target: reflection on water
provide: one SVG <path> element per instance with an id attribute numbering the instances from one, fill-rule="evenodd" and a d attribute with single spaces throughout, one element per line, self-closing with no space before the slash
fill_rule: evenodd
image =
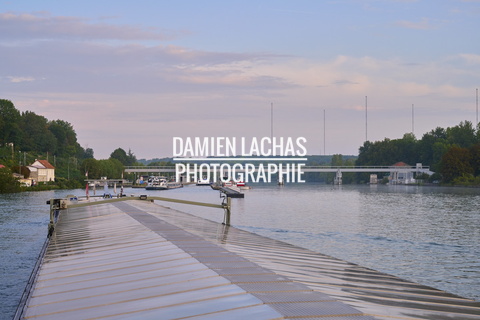
<path id="1" fill-rule="evenodd" d="M 0 277 L 1 281 L 0 292 L 0 315 L 6 319 L 12 318 L 16 308 L 41 249 L 46 239 L 47 233 L 47 227 L 49 219 L 49 206 L 45 205 L 47 200 L 54 197 L 63 196 L 73 191 L 45 191 L 41 192 L 31 192 L 15 194 L 0 194 Z"/>
<path id="2" fill-rule="evenodd" d="M 282 186 L 254 185 L 254 189 L 245 191 L 245 199 L 232 199 L 232 225 L 246 230 L 294 244 L 355 263 L 464 296 L 480 300 L 480 209 L 480 189 L 412 187 L 400 186 L 332 186 L 312 184 L 297 184 Z M 84 195 L 82 190 L 67 190 L 4 195 L 0 195 L 0 244 L 1 248 L 0 273 L 2 284 L 0 288 L 1 314 L 12 315 L 46 236 L 48 220 L 48 206 L 44 203 L 51 197 L 61 197 L 69 194 Z M 219 192 L 206 187 L 189 186 L 185 188 L 165 191 L 146 191 L 142 189 L 125 189 L 126 194 L 148 194 L 221 204 Z M 223 210 L 170 203 L 161 204 L 219 222 L 223 221 Z"/>

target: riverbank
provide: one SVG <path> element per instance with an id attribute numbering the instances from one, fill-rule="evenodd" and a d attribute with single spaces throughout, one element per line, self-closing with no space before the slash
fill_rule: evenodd
<path id="1" fill-rule="evenodd" d="M 84 187 L 79 181 L 75 180 L 69 180 L 62 178 L 57 178 L 56 180 L 51 182 L 39 183 L 35 185 L 31 186 L 21 186 L 18 180 L 12 179 L 4 180 L 0 179 L 0 194 L 11 193 L 25 192 L 40 191 L 57 190 L 78 189 Z"/>

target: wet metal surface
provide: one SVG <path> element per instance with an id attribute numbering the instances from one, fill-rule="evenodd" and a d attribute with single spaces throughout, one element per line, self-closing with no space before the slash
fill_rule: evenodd
<path id="1" fill-rule="evenodd" d="M 147 201 L 134 200 L 70 209 L 62 212 L 61 219 L 53 235 L 24 315 L 26 319 L 290 319 L 343 319 L 347 320 L 386 319 L 480 319 L 480 303 L 400 279 L 301 248 L 169 209 Z"/>

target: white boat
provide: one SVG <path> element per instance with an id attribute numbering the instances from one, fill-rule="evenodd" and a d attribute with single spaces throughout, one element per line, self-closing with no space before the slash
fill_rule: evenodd
<path id="1" fill-rule="evenodd" d="M 165 190 L 179 188 L 183 187 L 183 184 L 179 182 L 170 182 L 164 177 L 150 177 L 148 180 L 147 186 L 144 188 L 147 190 Z"/>
<path id="2" fill-rule="evenodd" d="M 206 178 L 208 177 L 203 177 L 203 179 L 198 180 L 196 183 L 197 186 L 209 186 L 213 183 Z"/>
<path id="3" fill-rule="evenodd" d="M 167 182 L 167 189 L 183 188 L 183 184 L 179 182 L 171 181 L 169 182 Z"/>
<path id="4" fill-rule="evenodd" d="M 236 184 L 233 180 L 229 180 L 231 181 L 223 182 L 223 186 L 226 187 L 232 187 L 236 186 Z"/>
<path id="5" fill-rule="evenodd" d="M 241 190 L 246 190 L 251 189 L 251 187 L 247 185 L 246 184 L 244 181 L 238 181 L 236 184 L 237 187 Z"/>
<path id="6" fill-rule="evenodd" d="M 163 177 L 156 177 L 152 176 L 151 178 L 150 176 L 147 182 L 147 186 L 144 188 L 147 190 L 164 190 L 168 189 L 167 183 L 167 179 Z"/>

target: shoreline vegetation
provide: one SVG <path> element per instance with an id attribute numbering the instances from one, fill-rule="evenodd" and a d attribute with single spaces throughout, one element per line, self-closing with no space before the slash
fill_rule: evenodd
<path id="1" fill-rule="evenodd" d="M 146 160 L 138 160 L 131 150 L 126 151 L 121 148 L 115 149 L 108 159 L 95 160 L 93 149 L 81 147 L 77 141 L 77 136 L 72 124 L 62 120 L 49 120 L 30 111 L 19 112 L 10 100 L 0 99 L 0 193 L 85 188 L 86 179 L 115 178 L 121 177 L 132 181 L 136 178 L 135 174 L 124 174 L 124 166 L 158 166 L 173 165 L 170 158 Z M 429 166 L 431 171 L 436 172 L 431 176 L 417 176 L 418 182 L 413 185 L 476 187 L 480 187 L 480 127 L 475 128 L 470 121 L 463 121 L 459 125 L 445 129 L 438 127 L 424 134 L 420 140 L 411 133 L 407 133 L 400 139 L 385 139 L 381 141 L 366 141 L 359 148 L 358 156 L 336 154 L 328 156 L 309 155 L 306 165 L 317 166 L 391 166 L 396 163 L 402 162 L 411 166 L 420 163 L 424 166 Z M 31 187 L 23 187 L 18 180 L 18 175 L 29 179 L 27 166 L 37 159 L 48 160 L 55 168 L 55 181 L 39 183 Z M 369 173 L 344 173 L 342 177 L 343 184 L 367 184 L 369 180 Z M 331 184 L 336 174 L 328 173 L 306 173 L 304 179 L 308 182 Z M 387 184 L 388 178 L 379 173 L 379 184 Z"/>

